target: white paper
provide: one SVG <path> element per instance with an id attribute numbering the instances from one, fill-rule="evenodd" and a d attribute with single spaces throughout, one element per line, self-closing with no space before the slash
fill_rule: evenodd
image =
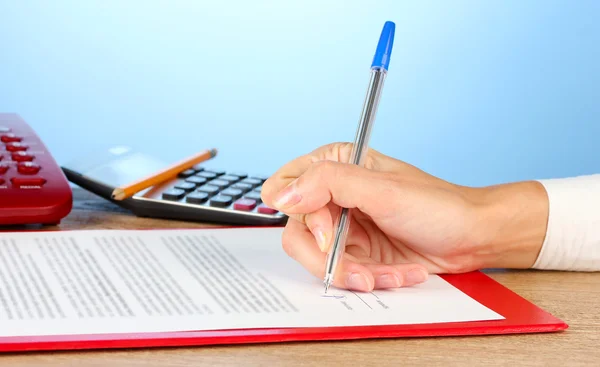
<path id="1" fill-rule="evenodd" d="M 110 230 L 0 233 L 0 336 L 21 336 L 112 333 L 182 331 L 222 329 L 289 327 L 317 327 L 432 323 L 503 319 L 501 315 L 483 306 L 437 276 L 433 276 L 425 283 L 414 287 L 368 293 L 357 293 L 333 288 L 325 297 L 322 283 L 284 253 L 281 247 L 281 228 L 241 228 L 237 229 L 157 230 Z"/>

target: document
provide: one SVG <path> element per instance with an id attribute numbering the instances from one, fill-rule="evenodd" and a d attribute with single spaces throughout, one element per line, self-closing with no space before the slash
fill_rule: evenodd
<path id="1" fill-rule="evenodd" d="M 321 279 L 317 279 L 284 253 L 281 247 L 282 228 L 260 228 L 149 230 L 106 230 L 0 233 L 0 337 L 80 334 L 131 333 L 266 328 L 326 327 L 454 322 L 504 319 L 500 315 L 477 302 L 438 276 L 431 276 L 426 283 L 412 287 L 366 293 L 354 292 L 332 288 L 325 296 Z"/>

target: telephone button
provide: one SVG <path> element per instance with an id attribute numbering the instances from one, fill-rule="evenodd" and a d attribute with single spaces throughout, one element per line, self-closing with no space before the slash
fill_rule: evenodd
<path id="1" fill-rule="evenodd" d="M 16 177 L 11 179 L 12 184 L 16 186 L 42 186 L 46 183 L 46 179 L 38 177 L 26 178 Z"/>
<path id="2" fill-rule="evenodd" d="M 8 133 L 1 136 L 0 139 L 3 143 L 20 142 L 22 139 L 22 137 L 17 136 L 13 133 Z"/>
<path id="3" fill-rule="evenodd" d="M 34 158 L 34 156 L 25 152 L 21 151 L 20 152 L 12 153 L 11 157 L 13 161 L 21 162 L 28 161 L 32 161 Z"/>
<path id="4" fill-rule="evenodd" d="M 37 174 L 40 170 L 41 167 L 37 164 L 32 162 L 19 162 L 17 168 L 18 172 L 22 174 L 28 175 L 29 174 Z"/>
<path id="5" fill-rule="evenodd" d="M 15 152 L 24 151 L 28 149 L 28 146 L 24 144 L 17 142 L 13 142 L 11 143 L 7 143 L 6 146 L 6 150 L 10 152 Z"/>

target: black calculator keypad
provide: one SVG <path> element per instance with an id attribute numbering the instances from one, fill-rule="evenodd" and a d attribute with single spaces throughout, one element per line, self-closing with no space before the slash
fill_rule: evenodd
<path id="1" fill-rule="evenodd" d="M 190 204 L 226 209 L 231 211 L 275 215 L 279 214 L 278 211 L 267 207 L 262 203 L 261 194 L 262 185 L 268 177 L 249 175 L 244 172 L 227 171 L 220 169 L 205 168 L 198 165 L 180 175 L 179 180 L 163 192 L 162 197 L 165 200 L 184 202 Z"/>

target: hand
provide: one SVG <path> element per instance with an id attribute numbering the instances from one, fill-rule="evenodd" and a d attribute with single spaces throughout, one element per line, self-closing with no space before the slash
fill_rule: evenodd
<path id="1" fill-rule="evenodd" d="M 504 267 L 525 268 L 531 266 L 536 258 L 544 238 L 547 213 L 547 199 L 543 187 L 534 181 L 481 188 L 472 188 L 456 185 L 430 175 L 415 167 L 372 150 L 368 151 L 364 167 L 348 164 L 352 145 L 345 143 L 327 145 L 287 163 L 263 184 L 262 197 L 265 204 L 286 213 L 290 218 L 284 230 L 282 244 L 286 253 L 301 264 L 316 277 L 323 279 L 327 252 L 333 241 L 334 223 L 342 207 L 351 209 L 351 220 L 345 254 L 336 272 L 333 286 L 361 291 L 414 285 L 425 281 L 430 273 L 458 273 L 489 267 Z"/>

